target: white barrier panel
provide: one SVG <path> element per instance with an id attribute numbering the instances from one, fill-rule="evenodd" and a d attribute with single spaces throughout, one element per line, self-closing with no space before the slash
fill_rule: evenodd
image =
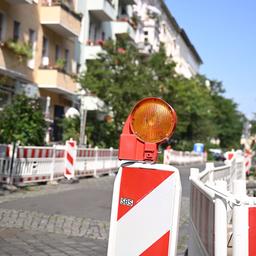
<path id="1" fill-rule="evenodd" d="M 52 147 L 27 147 L 21 146 L 17 147 L 14 153 L 14 157 L 12 159 L 12 150 L 10 145 L 0 145 L 0 182 L 5 183 L 11 181 L 17 185 L 30 183 L 51 181 L 65 178 L 64 177 L 65 169 L 65 159 L 66 145 L 55 145 Z M 79 177 L 86 176 L 99 176 L 105 174 L 109 174 L 117 172 L 119 162 L 117 157 L 118 153 L 118 150 L 112 149 L 93 149 L 81 148 L 74 151 L 75 157 L 73 162 L 74 166 L 75 176 Z M 11 164 L 13 160 L 13 165 Z"/>
<path id="2" fill-rule="evenodd" d="M 215 206 L 212 199 L 209 195 L 205 193 L 197 187 L 191 183 L 191 190 L 190 211 L 191 215 L 190 216 L 190 225 L 189 248 L 189 255 L 214 255 L 214 228 L 215 210 Z"/>
<path id="3" fill-rule="evenodd" d="M 173 149 L 166 149 L 168 150 L 164 150 L 164 164 L 186 165 L 187 165 L 195 163 L 202 163 L 206 162 L 207 158 L 207 154 L 205 153 L 186 152 L 171 150 Z"/>
<path id="4" fill-rule="evenodd" d="M 77 155 L 75 168 L 76 172 L 76 176 L 81 177 L 89 176 L 93 176 L 97 177 L 101 175 L 115 173 L 113 172 L 117 172 L 118 168 L 118 162 L 117 158 L 118 154 L 118 150 L 114 150 L 113 148 L 107 149 L 100 149 L 96 148 L 94 149 L 82 148 L 78 148 L 77 151 Z"/>
<path id="5" fill-rule="evenodd" d="M 135 256 L 158 255 L 165 256 L 176 255 L 176 250 L 178 235 L 178 230 L 179 214 L 181 194 L 181 188 L 179 172 L 176 168 L 168 165 L 135 163 L 133 164 L 124 164 L 119 170 L 115 181 L 113 194 L 111 218 L 108 248 L 108 256 Z"/>

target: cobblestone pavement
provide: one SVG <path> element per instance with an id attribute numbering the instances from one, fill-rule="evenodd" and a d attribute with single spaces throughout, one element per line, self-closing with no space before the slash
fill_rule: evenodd
<path id="1" fill-rule="evenodd" d="M 55 214 L 47 214 L 35 211 L 30 211 L 18 209 L 9 209 L 1 208 L 1 202 L 8 202 L 25 198 L 37 197 L 55 193 L 82 188 L 86 183 L 86 187 L 105 186 L 113 187 L 113 177 L 103 177 L 99 179 L 89 179 L 81 180 L 80 184 L 73 185 L 63 184 L 52 186 L 42 186 L 30 188 L 30 191 L 20 191 L 16 193 L 0 197 L 0 255 L 17 256 L 29 255 L 34 256 L 48 255 L 53 256 L 66 255 L 75 256 L 82 255 L 87 256 L 95 255 L 100 256 L 106 255 L 107 249 L 107 243 L 109 228 L 109 221 L 97 220 L 89 218 L 78 217 Z M 178 250 L 178 255 L 183 255 L 187 247 L 188 233 L 188 225 L 189 199 L 183 196 L 181 207 L 180 226 Z"/>
<path id="2" fill-rule="evenodd" d="M 107 254 L 107 241 L 103 240 L 86 239 L 79 237 L 70 237 L 65 235 L 48 233 L 43 233 L 35 231 L 27 231 L 25 233 L 22 229 L 10 228 L 0 228 L 0 255 L 3 256 L 102 256 Z"/>

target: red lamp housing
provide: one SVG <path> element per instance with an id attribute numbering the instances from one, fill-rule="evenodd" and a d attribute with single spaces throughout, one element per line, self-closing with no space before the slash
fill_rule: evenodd
<path id="1" fill-rule="evenodd" d="M 137 103 L 128 117 L 125 123 L 122 133 L 120 137 L 119 154 L 119 160 L 145 161 L 156 162 L 158 154 L 158 146 L 163 142 L 170 138 L 173 133 L 175 129 L 177 120 L 176 113 L 172 107 L 167 103 L 163 100 L 159 98 L 146 98 L 142 100 Z"/>

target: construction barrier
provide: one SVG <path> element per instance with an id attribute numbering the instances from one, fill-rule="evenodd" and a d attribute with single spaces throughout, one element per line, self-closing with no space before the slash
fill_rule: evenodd
<path id="1" fill-rule="evenodd" d="M 207 154 L 205 153 L 201 153 L 177 151 L 171 149 L 168 149 L 164 150 L 164 164 L 182 165 L 186 165 L 198 163 L 202 163 L 206 162 L 207 158 Z"/>
<path id="2" fill-rule="evenodd" d="M 175 167 L 161 164 L 129 163 L 126 162 L 119 170 L 115 181 L 113 194 L 111 218 L 108 248 L 108 256 L 120 256 L 155 255 L 172 256 L 176 255 L 176 251 L 178 238 L 178 229 L 181 193 L 181 188 L 179 171 Z"/>
<path id="3" fill-rule="evenodd" d="M 207 163 L 205 171 L 199 172 L 199 169 L 191 168 L 190 178 L 191 182 L 190 207 L 190 229 L 189 238 L 188 255 L 193 256 L 202 256 L 206 255 L 213 256 L 225 256 L 229 255 L 240 256 L 251 256 L 256 255 L 256 247 L 255 243 L 256 233 L 256 198 L 246 196 L 245 159 L 241 151 L 233 152 L 233 157 L 226 161 L 224 166 L 216 167 L 211 163 Z"/>
<path id="4" fill-rule="evenodd" d="M 119 163 L 117 156 L 118 150 L 111 149 L 85 148 L 76 147 L 74 142 L 74 146 L 71 153 L 71 146 L 72 142 L 68 141 L 66 145 L 55 145 L 51 147 L 33 147 L 18 146 L 14 147 L 11 145 L 0 145 L 0 183 L 7 183 L 11 182 L 17 185 L 39 182 L 44 182 L 62 179 L 66 176 L 66 178 L 92 176 L 96 177 L 105 174 L 110 174 L 117 171 Z M 70 174 L 68 177 L 67 169 Z"/>

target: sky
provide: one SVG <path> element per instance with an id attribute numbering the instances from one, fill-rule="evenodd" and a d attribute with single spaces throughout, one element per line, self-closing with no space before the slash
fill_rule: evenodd
<path id="1" fill-rule="evenodd" d="M 253 113 L 256 113 L 256 0 L 164 0 L 178 23 L 185 31 L 202 59 L 204 63 L 200 69 L 200 73 L 206 75 L 207 78 L 222 81 L 226 92 L 225 97 L 233 99 L 238 105 L 238 109 L 246 115 L 249 119 L 253 118 Z"/>

